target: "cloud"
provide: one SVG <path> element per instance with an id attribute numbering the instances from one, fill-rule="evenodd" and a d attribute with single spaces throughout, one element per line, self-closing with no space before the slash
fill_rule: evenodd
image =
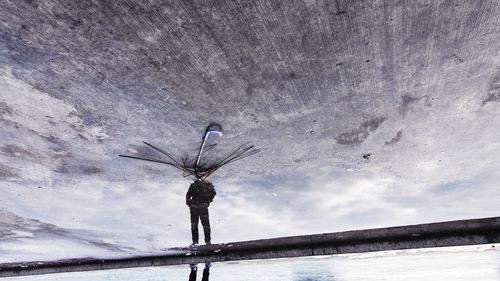
<path id="1" fill-rule="evenodd" d="M 426 97 L 427 102 L 413 102 L 406 107 L 404 116 L 357 119 L 343 128 L 329 126 L 321 138 L 311 140 L 311 134 L 304 134 L 307 115 L 293 114 L 293 124 L 284 125 L 286 115 L 280 117 L 279 127 L 259 128 L 258 134 L 244 133 L 234 123 L 233 134 L 221 141 L 221 147 L 230 148 L 245 137 L 267 149 L 257 158 L 228 167 L 213 177 L 218 194 L 210 208 L 214 242 L 223 242 L 408 224 L 497 215 L 499 171 L 499 109 L 492 101 L 482 106 L 481 99 L 470 99 L 479 93 L 471 92 L 467 96 L 441 101 Z M 99 122 L 91 118 L 74 104 L 51 96 L 18 80 L 6 71 L 0 77 L 0 112 L 0 146 L 1 206 L 19 216 L 39 220 L 71 232 L 89 236 L 118 247 L 147 252 L 190 243 L 189 212 L 183 201 L 190 180 L 181 178 L 178 172 L 163 166 L 118 158 L 116 154 L 126 152 L 155 153 L 137 145 L 145 137 L 170 149 L 176 148 L 177 158 L 196 148 L 198 139 L 192 137 L 197 131 L 189 128 L 180 133 L 147 123 L 153 116 L 145 108 L 128 114 L 126 101 L 118 101 L 116 121 Z M 357 140 L 337 146 L 334 138 L 340 134 Z M 18 244 L 37 248 L 30 242 L 17 239 Z M 322 115 L 323 110 L 303 113 Z M 88 254 L 102 253 L 92 248 Z M 365 153 L 371 153 L 370 159 L 362 158 Z M 400 134 L 398 141 L 390 141 Z M 110 129 L 111 122 L 117 127 Z M 320 130 L 319 124 L 313 130 Z"/>

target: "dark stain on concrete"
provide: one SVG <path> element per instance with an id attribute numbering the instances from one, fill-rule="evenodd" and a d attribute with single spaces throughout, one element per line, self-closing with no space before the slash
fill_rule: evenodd
<path id="1" fill-rule="evenodd" d="M 46 136 L 42 135 L 40 135 L 40 137 L 48 141 L 50 145 L 50 147 L 49 145 L 51 151 L 56 152 L 51 156 L 54 158 L 63 158 L 71 156 L 71 153 L 70 153 L 66 143 L 61 139 L 53 135 Z"/>
<path id="2" fill-rule="evenodd" d="M 294 80 L 292 79 L 297 79 L 298 77 L 298 76 L 295 72 L 291 72 L 288 74 L 288 78 Z"/>
<path id="3" fill-rule="evenodd" d="M 6 155 L 11 157 L 28 156 L 30 157 L 33 156 L 33 153 L 16 145 L 10 144 L 6 144 L 8 145 L 1 146 L 0 149 L 0 154 Z"/>
<path id="4" fill-rule="evenodd" d="M 101 168 L 98 167 L 93 165 L 77 164 L 72 164 L 68 163 L 64 160 L 63 162 L 55 171 L 59 173 L 73 175 L 82 175 L 86 176 L 91 175 L 100 174 L 103 172 Z"/>
<path id="5" fill-rule="evenodd" d="M 99 168 L 95 166 L 80 166 L 80 171 L 83 172 L 81 173 L 86 175 L 97 174 L 102 173 L 102 170 Z"/>
<path id="6" fill-rule="evenodd" d="M 482 102 L 482 106 L 486 105 L 487 103 L 494 102 L 498 102 L 496 101 L 500 100 L 500 75 L 496 75 L 490 84 L 489 88 L 487 92 L 487 96 Z"/>
<path id="7" fill-rule="evenodd" d="M 498 93 L 489 93 L 487 98 L 484 100 L 483 101 L 483 105 L 485 105 L 487 103 L 491 102 L 495 102 L 499 100 L 500 98 L 500 92 Z"/>
<path id="8" fill-rule="evenodd" d="M 385 142 L 385 145 L 392 145 L 400 141 L 403 135 L 403 133 L 401 129 L 400 131 L 398 131 L 396 135 L 390 140 Z"/>
<path id="9" fill-rule="evenodd" d="M 385 117 L 378 117 L 365 122 L 364 122 L 357 128 L 353 130 L 339 134 L 336 138 L 337 143 L 341 145 L 355 145 L 360 144 L 365 141 L 369 134 L 375 131 L 386 119 Z"/>
<path id="10" fill-rule="evenodd" d="M 89 109 L 85 107 L 80 106 L 77 111 L 74 111 L 70 113 L 71 116 L 75 116 L 81 118 L 84 126 L 82 127 L 78 127 L 74 126 L 74 129 L 81 132 L 82 131 L 87 127 L 85 126 L 101 126 L 101 127 L 105 125 L 107 118 L 102 115 L 99 114 L 94 110 Z"/>
<path id="11" fill-rule="evenodd" d="M 23 1 L 35 8 L 38 8 L 38 6 L 40 2 L 40 0 L 25 0 Z"/>
<path id="12" fill-rule="evenodd" d="M 403 108 L 407 108 L 410 105 L 414 103 L 419 101 L 420 99 L 421 98 L 411 96 L 409 95 L 403 95 L 402 98 L 402 106 Z"/>
<path id="13" fill-rule="evenodd" d="M 464 60 L 462 57 L 455 53 L 450 53 L 452 54 L 447 54 L 443 55 L 442 60 L 449 63 L 450 64 L 460 64 L 464 62 Z"/>
<path id="14" fill-rule="evenodd" d="M 21 177 L 17 172 L 16 174 L 16 169 L 9 167 L 5 165 L 0 164 L 0 179 L 6 180 L 13 179 L 20 179 Z"/>
<path id="15" fill-rule="evenodd" d="M 52 135 L 46 136 L 41 135 L 42 139 L 43 138 L 52 144 L 58 147 L 65 147 L 65 142 L 61 139 L 51 134 Z"/>
<path id="16" fill-rule="evenodd" d="M 147 165 L 142 168 L 149 173 L 147 174 L 150 175 L 160 175 L 165 174 L 165 170 L 154 168 L 150 166 L 147 166 Z"/>
<path id="17" fill-rule="evenodd" d="M 410 109 L 412 107 L 418 105 L 416 104 L 420 104 L 426 107 L 431 107 L 432 105 L 431 99 L 430 99 L 428 95 L 423 96 L 421 97 L 417 97 L 409 95 L 403 95 L 402 98 L 401 110 L 403 114 L 407 113 Z"/>
<path id="18" fill-rule="evenodd" d="M 0 100 L 0 120 L 2 120 L 4 115 L 12 115 L 13 111 L 11 107 L 9 107 L 5 102 L 1 102 Z"/>
<path id="19" fill-rule="evenodd" d="M 88 138 L 83 135 L 79 133 L 80 134 L 77 134 L 78 137 L 84 140 L 88 141 Z"/>
<path id="20" fill-rule="evenodd" d="M 71 146 L 63 140 L 51 134 L 51 135 L 47 136 L 41 135 L 38 136 L 44 139 L 48 142 L 50 151 L 51 153 L 50 157 L 54 159 L 63 159 L 70 158 L 72 157 L 72 153 L 70 151 Z M 38 132 L 33 132 L 36 133 Z"/>
<path id="21" fill-rule="evenodd" d="M 464 61 L 461 57 L 456 54 L 452 54 L 452 58 L 453 62 L 458 63 L 463 63 Z"/>

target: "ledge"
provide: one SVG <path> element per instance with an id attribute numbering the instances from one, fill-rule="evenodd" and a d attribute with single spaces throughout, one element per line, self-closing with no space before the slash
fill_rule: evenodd
<path id="1" fill-rule="evenodd" d="M 173 265 L 210 262 L 217 262 L 258 259 L 285 258 L 307 256 L 328 255 L 410 249 L 500 243 L 500 217 L 489 218 L 453 221 L 436 223 L 352 231 L 287 237 L 220 244 L 190 248 L 173 248 L 165 254 L 152 256 L 146 256 L 106 259 L 71 259 L 47 262 L 32 262 L 0 264 L 0 277 L 9 277 L 31 275 L 126 268 Z"/>

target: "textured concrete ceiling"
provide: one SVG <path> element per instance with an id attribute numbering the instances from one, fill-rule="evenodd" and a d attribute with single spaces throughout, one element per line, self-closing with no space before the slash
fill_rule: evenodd
<path id="1" fill-rule="evenodd" d="M 119 153 L 162 157 L 140 143 L 146 140 L 179 157 L 194 156 L 206 126 L 211 122 L 221 123 L 225 136 L 216 140 L 220 145 L 204 158 L 209 162 L 245 143 L 256 144 L 264 152 L 226 167 L 212 177 L 218 194 L 211 208 L 214 242 L 218 242 L 411 223 L 499 215 L 500 141 L 500 5 L 498 1 L 42 1 L 5 1 L 0 4 L 0 251 L 3 261 L 128 254 L 152 251 L 190 243 L 188 213 L 183 197 L 190 180 L 167 166 L 119 158 Z"/>

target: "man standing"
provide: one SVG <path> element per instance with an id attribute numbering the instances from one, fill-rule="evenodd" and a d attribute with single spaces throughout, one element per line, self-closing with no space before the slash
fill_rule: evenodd
<path id="1" fill-rule="evenodd" d="M 208 206 L 209 206 L 216 194 L 213 184 L 207 181 L 200 179 L 196 179 L 190 186 L 186 195 L 186 204 L 190 207 L 191 225 L 191 229 L 193 246 L 197 245 L 199 241 L 198 223 L 200 219 L 203 227 L 205 242 L 207 245 L 211 244 L 211 232 L 209 220 Z"/>

